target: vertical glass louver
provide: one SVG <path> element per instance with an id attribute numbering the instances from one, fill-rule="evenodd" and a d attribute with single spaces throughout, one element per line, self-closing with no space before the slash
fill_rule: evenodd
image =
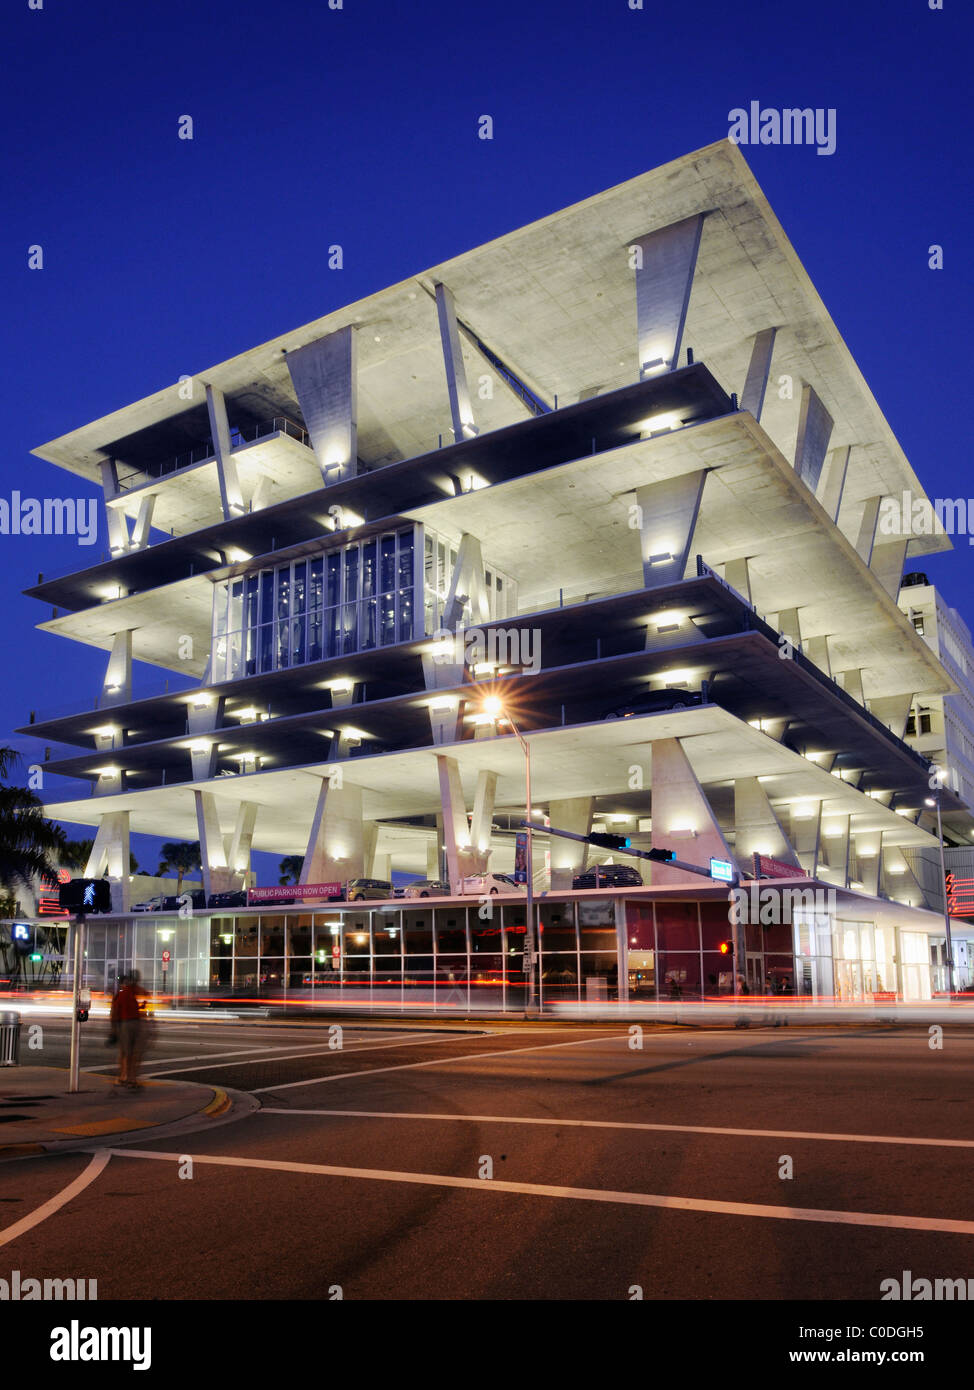
<path id="1" fill-rule="evenodd" d="M 457 559 L 457 545 L 422 526 L 412 526 L 224 581 L 214 590 L 211 682 L 217 683 L 391 645 L 435 632 L 441 623 Z M 490 565 L 483 571 L 491 620 L 516 615 L 517 585 Z M 415 562 L 418 549 L 423 553 L 423 629 L 417 631 Z M 463 616 L 464 626 L 470 622 L 471 606 L 468 601 Z"/>

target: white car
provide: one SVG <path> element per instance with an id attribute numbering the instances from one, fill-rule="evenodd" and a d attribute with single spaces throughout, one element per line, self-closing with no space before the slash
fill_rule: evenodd
<path id="1" fill-rule="evenodd" d="M 133 905 L 131 909 L 132 912 L 150 912 L 159 910 L 163 908 L 165 900 L 164 896 L 157 896 Z"/>
<path id="2" fill-rule="evenodd" d="M 526 894 L 526 885 L 517 883 L 511 876 L 500 874 L 485 874 L 469 876 L 462 880 L 461 891 L 464 895 Z"/>

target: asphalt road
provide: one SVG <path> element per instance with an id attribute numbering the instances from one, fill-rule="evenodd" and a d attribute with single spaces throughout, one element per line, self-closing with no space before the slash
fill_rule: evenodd
<path id="1" fill-rule="evenodd" d="M 93 1180 L 49 1218 L 4 1245 L 0 1266 L 39 1275 L 98 1278 L 99 1299 L 312 1299 L 451 1300 L 525 1299 L 644 1300 L 879 1300 L 884 1278 L 974 1278 L 974 1102 L 971 1098 L 974 1033 L 948 1029 L 936 1050 L 923 1029 L 646 1030 L 637 1050 L 626 1028 L 471 1024 L 468 1031 L 357 1022 L 342 1028 L 340 1049 L 325 1024 L 217 1023 L 163 1025 L 147 1073 L 217 1083 L 252 1096 L 256 1108 L 173 1139 L 139 1139 L 113 1149 L 105 1167 L 89 1171 L 94 1150 L 0 1163 L 0 1233 L 85 1173 Z M 65 1065 L 65 1025 L 50 1024 L 34 1064 Z M 84 1064 L 112 1068 L 92 1029 Z"/>

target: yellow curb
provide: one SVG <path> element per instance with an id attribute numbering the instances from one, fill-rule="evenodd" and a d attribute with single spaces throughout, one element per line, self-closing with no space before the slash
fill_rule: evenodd
<path id="1" fill-rule="evenodd" d="M 34 1154 L 47 1152 L 42 1144 L 25 1142 L 25 1143 L 0 1146 L 0 1157 L 18 1154 Z"/>
<path id="2" fill-rule="evenodd" d="M 65 1127 L 55 1127 L 52 1132 L 84 1136 L 95 1136 L 112 1133 L 119 1133 L 134 1129 L 153 1127 L 157 1122 L 151 1121 L 117 1118 L 105 1120 L 89 1122 L 83 1124 Z"/>
<path id="3" fill-rule="evenodd" d="M 211 1117 L 215 1117 L 223 1113 L 230 1108 L 231 1102 L 226 1092 L 219 1088 L 214 1088 L 214 1099 L 203 1109 L 202 1113 Z"/>

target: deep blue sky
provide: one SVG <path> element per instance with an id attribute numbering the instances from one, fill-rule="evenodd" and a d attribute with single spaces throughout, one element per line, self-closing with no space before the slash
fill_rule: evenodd
<path id="1" fill-rule="evenodd" d="M 74 479 L 29 456 L 30 448 L 419 270 L 726 135 L 730 109 L 756 99 L 765 106 L 836 107 L 838 148 L 829 158 L 803 147 L 747 147 L 743 151 L 930 495 L 974 495 L 970 474 L 971 179 L 969 94 L 974 32 L 969 0 L 947 0 L 938 12 L 925 0 L 823 0 L 799 6 L 748 0 L 629 6 L 629 0 L 416 0 L 345 0 L 340 11 L 321 0 L 116 0 L 112 3 L 8 0 L 5 17 L 3 316 L 8 333 L 0 494 L 79 495 Z M 0 741 L 33 748 L 10 734 L 32 708 L 85 705 L 99 687 L 105 656 L 33 631 L 48 612 L 19 593 L 41 572 L 62 573 L 101 555 L 64 538 L 0 536 L 9 656 L 0 695 Z M 924 567 L 972 625 L 974 554 L 963 538 L 953 553 Z M 345 247 L 345 270 L 328 272 L 324 250 L 333 241 Z M 927 269 L 927 246 L 945 246 L 945 270 Z M 27 270 L 27 247 L 44 246 L 44 270 Z M 494 141 L 476 139 L 480 114 L 494 117 Z M 177 140 L 178 117 L 193 116 L 195 139 Z"/>

